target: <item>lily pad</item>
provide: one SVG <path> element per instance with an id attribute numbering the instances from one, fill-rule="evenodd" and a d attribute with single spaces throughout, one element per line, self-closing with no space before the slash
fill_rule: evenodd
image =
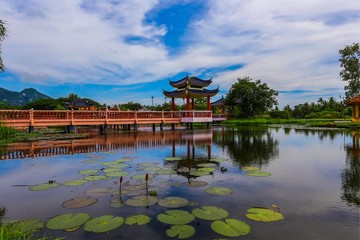
<path id="1" fill-rule="evenodd" d="M 87 191 L 86 190 L 86 195 L 91 196 L 103 196 L 113 193 L 117 192 L 113 189 L 109 188 L 94 188 L 96 189 L 91 189 Z"/>
<path id="2" fill-rule="evenodd" d="M 157 216 L 157 218 L 160 222 L 173 225 L 180 225 L 187 224 L 191 222 L 195 219 L 195 216 L 192 214 L 184 210 L 167 210 L 169 211 L 165 211 L 165 213 L 162 213 Z"/>
<path id="3" fill-rule="evenodd" d="M 247 212 L 246 217 L 250 219 L 255 221 L 266 222 L 270 222 L 274 221 L 283 220 L 284 218 L 283 214 L 270 209 L 264 208 L 249 208 Z"/>
<path id="4" fill-rule="evenodd" d="M 38 231 L 45 226 L 45 222 L 42 221 L 38 219 L 30 218 L 32 219 L 26 219 L 17 221 L 13 221 L 3 222 L 3 225 L 8 224 L 8 223 L 11 224 L 11 231 L 15 232 L 16 231 L 22 232 L 23 233 L 27 233 L 36 232 Z M 16 223 L 14 224 L 11 223 Z"/>
<path id="5" fill-rule="evenodd" d="M 179 239 L 185 239 L 190 237 L 194 235 L 195 233 L 195 229 L 193 226 L 187 225 L 172 225 L 170 229 L 166 230 L 166 232 L 167 236 L 172 237 L 176 237 Z"/>
<path id="6" fill-rule="evenodd" d="M 205 167 L 207 168 L 204 167 L 202 168 L 198 168 L 197 171 L 204 172 L 213 172 L 217 170 L 215 168 Z"/>
<path id="7" fill-rule="evenodd" d="M 108 169 L 104 169 L 103 172 L 107 173 L 120 172 L 123 170 L 116 168 L 106 168 Z"/>
<path id="8" fill-rule="evenodd" d="M 242 221 L 236 219 L 232 219 L 228 218 L 230 219 L 225 219 L 224 221 L 220 220 L 215 221 L 211 224 L 211 228 L 217 233 L 225 236 L 232 237 L 237 237 L 249 234 L 250 232 L 250 226 L 246 223 Z"/>
<path id="9" fill-rule="evenodd" d="M 199 171 L 195 170 L 197 171 L 193 171 L 189 173 L 190 175 L 198 177 L 203 176 L 210 175 L 210 172 L 203 171 Z"/>
<path id="10" fill-rule="evenodd" d="M 90 164 L 99 162 L 99 160 L 95 159 L 90 159 L 88 160 L 84 160 L 80 163 Z"/>
<path id="11" fill-rule="evenodd" d="M 212 167 L 217 167 L 217 164 L 213 163 L 201 163 L 196 165 L 199 167 L 205 167 L 203 168 Z"/>
<path id="12" fill-rule="evenodd" d="M 110 178 L 106 176 L 102 175 L 98 175 L 100 176 L 88 176 L 84 178 L 85 180 L 90 181 L 106 180 L 110 180 Z"/>
<path id="13" fill-rule="evenodd" d="M 110 201 L 110 206 L 113 208 L 117 208 L 121 207 L 125 205 L 125 203 L 119 199 L 114 199 Z"/>
<path id="14" fill-rule="evenodd" d="M 248 171 L 247 170 L 246 175 L 256 177 L 266 177 L 271 175 L 271 173 L 263 171 Z"/>
<path id="15" fill-rule="evenodd" d="M 167 157 L 165 158 L 164 159 L 164 160 L 169 161 L 178 161 L 184 159 L 180 157 Z"/>
<path id="16" fill-rule="evenodd" d="M 192 214 L 196 216 L 195 217 L 206 220 L 219 220 L 227 217 L 229 214 L 226 210 L 215 206 L 204 206 L 201 208 L 197 208 L 192 211 Z"/>
<path id="17" fill-rule="evenodd" d="M 212 158 L 208 160 L 211 160 L 209 161 L 216 162 L 224 162 L 228 160 L 225 158 Z"/>
<path id="18" fill-rule="evenodd" d="M 147 167 L 149 168 L 145 168 L 144 171 L 156 171 L 161 170 L 161 167 Z"/>
<path id="19" fill-rule="evenodd" d="M 112 163 L 114 164 L 108 165 L 108 167 L 113 168 L 124 168 L 130 166 L 127 164 L 115 162 Z"/>
<path id="20" fill-rule="evenodd" d="M 156 174 L 159 175 L 172 175 L 176 174 L 176 171 L 171 169 L 163 169 L 156 171 Z"/>
<path id="21" fill-rule="evenodd" d="M 155 204 L 160 200 L 156 197 L 152 196 L 136 196 L 134 197 L 125 201 L 126 205 L 139 207 L 144 206 L 150 206 Z"/>
<path id="22" fill-rule="evenodd" d="M 88 170 L 83 170 L 79 171 L 79 174 L 83 175 L 94 174 L 98 173 L 100 171 L 96 170 L 90 170 L 92 169 Z"/>
<path id="23" fill-rule="evenodd" d="M 97 233 L 107 232 L 117 228 L 121 226 L 124 222 L 124 220 L 122 217 L 109 215 L 105 215 L 100 217 L 94 218 L 89 221 L 85 223 L 84 228 L 85 231 Z"/>
<path id="24" fill-rule="evenodd" d="M 138 225 L 144 225 L 150 222 L 151 218 L 149 216 L 142 214 L 135 214 L 137 215 L 132 215 L 126 218 L 125 221 L 126 224 L 131 225 L 137 224 Z"/>
<path id="25" fill-rule="evenodd" d="M 141 181 L 145 181 L 146 174 L 137 174 L 139 175 L 135 175 L 131 177 L 131 179 Z M 154 175 L 150 174 L 148 176 L 149 180 L 153 179 L 154 177 Z"/>
<path id="26" fill-rule="evenodd" d="M 115 171 L 116 172 L 108 173 L 105 175 L 108 177 L 117 177 L 126 176 L 130 173 L 129 172 Z"/>
<path id="27" fill-rule="evenodd" d="M 163 206 L 161 207 L 176 208 L 185 206 L 190 202 L 187 199 L 179 197 L 166 197 L 168 198 L 161 199 L 159 200 L 158 205 Z"/>
<path id="28" fill-rule="evenodd" d="M 63 182 L 63 185 L 68 186 L 79 186 L 84 184 L 88 182 L 89 181 L 82 179 L 78 179 L 80 180 L 71 180 Z"/>
<path id="29" fill-rule="evenodd" d="M 210 187 L 206 189 L 205 188 L 205 192 L 206 192 L 213 195 L 227 195 L 232 193 L 233 191 L 232 189 L 224 187 Z"/>
<path id="30" fill-rule="evenodd" d="M 132 161 L 132 159 L 124 158 L 122 159 L 118 159 L 113 162 L 116 162 L 117 163 L 130 162 Z"/>
<path id="31" fill-rule="evenodd" d="M 43 183 L 45 184 L 41 184 L 32 186 L 29 187 L 29 190 L 34 191 L 43 191 L 52 189 L 60 186 L 60 184 L 58 183 Z"/>
<path id="32" fill-rule="evenodd" d="M 98 200 L 94 198 L 88 197 L 79 197 L 77 198 L 71 199 L 64 202 L 63 202 L 62 206 L 65 208 L 70 208 L 70 209 L 86 207 L 96 203 Z"/>
<path id="33" fill-rule="evenodd" d="M 251 166 L 245 166 L 241 168 L 243 169 L 241 170 L 246 171 L 257 171 L 261 169 L 259 167 Z"/>
<path id="34" fill-rule="evenodd" d="M 73 213 L 68 213 L 64 214 L 58 215 L 52 218 L 46 223 L 46 227 L 49 229 L 54 230 L 60 230 L 71 229 L 81 225 L 88 221 L 91 218 L 89 214 L 85 213 L 71 214 Z"/>

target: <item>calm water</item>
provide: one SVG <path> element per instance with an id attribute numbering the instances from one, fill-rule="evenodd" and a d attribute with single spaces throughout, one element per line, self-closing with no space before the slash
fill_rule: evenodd
<path id="1" fill-rule="evenodd" d="M 149 184 L 149 191 L 157 191 L 159 199 L 174 196 L 186 198 L 191 204 L 180 208 L 188 211 L 205 206 L 216 206 L 227 210 L 230 218 L 242 220 L 250 225 L 251 233 L 239 239 L 359 239 L 360 173 L 360 160 L 359 133 L 336 131 L 288 129 L 274 127 L 261 129 L 214 128 L 210 130 L 147 132 L 110 134 L 82 140 L 16 144 L 9 146 L 0 159 L 0 204 L 7 208 L 6 219 L 18 219 L 37 218 L 45 221 L 59 214 L 87 212 L 93 217 L 111 214 L 125 218 L 133 214 L 145 214 L 151 217 L 151 222 L 143 226 L 125 225 L 106 233 L 92 234 L 81 229 L 70 233 L 45 229 L 40 232 L 55 237 L 68 237 L 65 239 L 172 239 L 165 234 L 170 225 L 159 222 L 155 216 L 169 209 L 156 204 L 148 207 L 135 207 L 125 205 L 115 209 L 109 205 L 111 201 L 119 198 L 119 176 L 106 180 L 90 181 L 81 186 L 64 186 L 44 191 L 30 191 L 29 186 L 45 183 L 51 180 L 61 183 L 68 180 L 81 179 L 89 175 L 80 175 L 78 171 L 91 169 L 100 170 L 96 175 L 105 175 L 103 163 L 121 159 L 129 159 L 128 165 L 122 169 L 130 174 L 124 177 L 124 184 L 145 185 L 130 178 L 135 175 L 148 173 L 155 176 Z M 151 162 L 156 167 L 164 169 L 187 170 L 194 171 L 198 164 L 210 162 L 209 159 L 224 158 L 228 161 L 218 163 L 214 174 L 198 177 L 191 177 L 186 173 L 160 176 L 143 164 Z M 285 220 L 267 223 L 256 222 L 245 217 L 248 208 L 255 207 L 271 208 L 273 204 L 278 205 Z M 215 233 L 210 227 L 211 221 L 196 219 L 188 225 L 195 227 L 197 233 L 190 239 L 232 239 Z M 62 207 L 63 202 L 80 196 L 88 196 L 98 199 L 97 203 L 87 207 L 72 209 Z M 272 175 L 267 177 L 249 177 L 241 167 L 256 166 Z M 233 190 L 233 194 L 222 196 L 210 195 L 204 191 L 210 187 L 227 187 Z M 121 198 L 125 201 L 137 194 L 146 195 L 142 187 L 138 192 L 122 193 Z M 207 186 L 189 187 L 188 181 L 202 181 Z M 182 157 L 181 161 L 164 161 L 168 157 Z M 111 191 L 103 193 L 93 191 L 105 188 Z M 221 167 L 228 171 L 221 172 Z"/>

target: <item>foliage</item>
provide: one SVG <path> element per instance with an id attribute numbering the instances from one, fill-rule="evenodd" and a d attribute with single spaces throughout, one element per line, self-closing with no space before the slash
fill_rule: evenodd
<path id="1" fill-rule="evenodd" d="M 133 111 L 137 111 L 143 108 L 143 106 L 139 103 L 135 103 L 131 101 L 123 104 L 119 104 L 118 107 L 121 109 L 119 110 L 126 111 L 128 110 Z"/>
<path id="2" fill-rule="evenodd" d="M 264 113 L 269 110 L 278 103 L 276 98 L 278 94 L 278 92 L 268 87 L 266 83 L 262 83 L 258 80 L 253 81 L 249 76 L 244 78 L 238 78 L 237 82 L 233 84 L 228 93 L 225 100 L 227 105 L 230 106 L 230 112 L 235 114 L 241 117 L 251 117 L 259 115 Z"/>
<path id="3" fill-rule="evenodd" d="M 8 142 L 16 138 L 17 134 L 17 132 L 14 128 L 5 126 L 0 122 L 0 144 L 3 144 Z"/>
<path id="4" fill-rule="evenodd" d="M 339 60 L 341 64 L 340 66 L 343 68 L 340 73 L 340 77 L 341 76 L 343 81 L 347 81 L 348 85 L 344 88 L 346 92 L 345 93 L 347 99 L 348 99 L 355 96 L 355 95 L 360 93 L 360 77 L 359 79 L 360 71 L 360 48 L 359 43 L 353 43 L 352 45 L 348 45 L 343 49 L 339 50 L 339 52 L 341 56 Z"/>
<path id="5" fill-rule="evenodd" d="M 31 102 L 23 107 L 25 109 L 44 110 L 65 110 L 64 106 L 61 101 L 60 101 L 57 99 L 39 99 L 32 102 Z"/>
<path id="6" fill-rule="evenodd" d="M 5 23 L 4 21 L 0 19 L 0 72 L 4 71 L 5 67 L 2 60 L 1 55 L 1 42 L 3 41 L 6 36 L 7 31 L 5 27 Z"/>

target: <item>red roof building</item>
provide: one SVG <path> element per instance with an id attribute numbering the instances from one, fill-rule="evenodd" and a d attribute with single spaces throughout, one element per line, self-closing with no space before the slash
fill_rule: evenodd
<path id="1" fill-rule="evenodd" d="M 360 122 L 360 115 L 359 117 L 360 111 L 360 94 L 358 94 L 354 97 L 346 101 L 346 105 L 347 104 L 352 106 L 352 121 L 355 122 Z"/>

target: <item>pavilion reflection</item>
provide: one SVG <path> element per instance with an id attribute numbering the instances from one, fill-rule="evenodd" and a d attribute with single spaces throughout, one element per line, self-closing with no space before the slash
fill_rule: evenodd
<path id="1" fill-rule="evenodd" d="M 167 146 L 172 146 L 172 156 L 176 156 L 177 146 L 186 146 L 187 150 L 187 158 L 194 157 L 195 155 L 195 146 L 199 145 L 206 146 L 208 150 L 208 158 L 211 157 L 212 131 L 208 129 L 197 131 L 188 130 L 153 132 L 130 133 L 118 134 L 98 135 L 89 138 L 69 140 L 55 140 L 49 141 L 27 142 L 9 144 L 8 146 L 0 151 L 0 160 L 13 159 L 31 158 L 47 156 L 75 154 L 97 152 L 105 152 L 119 150 L 133 150 L 145 148 L 155 148 Z"/>

